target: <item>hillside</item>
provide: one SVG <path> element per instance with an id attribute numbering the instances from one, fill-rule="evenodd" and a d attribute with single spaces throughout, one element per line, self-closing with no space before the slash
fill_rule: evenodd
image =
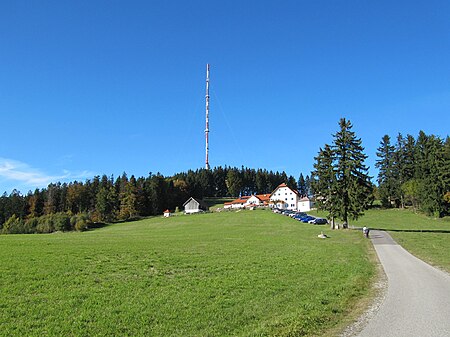
<path id="1" fill-rule="evenodd" d="M 6 235 L 0 239 L 0 258 L 2 262 L 0 331 L 2 335 L 14 336 L 63 335 L 92 335 L 155 336 L 179 335 L 188 336 L 317 335 L 344 324 L 358 301 L 367 294 L 367 284 L 374 274 L 374 268 L 369 259 L 370 245 L 358 232 L 338 231 L 330 233 L 324 228 L 306 224 L 266 211 L 249 211 L 172 217 L 168 219 L 158 217 L 140 221 L 111 225 L 101 229 L 80 233 L 63 233 L 32 235 Z M 323 228 L 332 238 L 321 240 L 316 237 Z"/>

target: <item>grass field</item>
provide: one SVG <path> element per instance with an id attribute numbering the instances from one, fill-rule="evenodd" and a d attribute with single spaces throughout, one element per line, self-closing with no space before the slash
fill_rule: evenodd
<path id="1" fill-rule="evenodd" d="M 413 254 L 421 259 L 450 272 L 450 218 L 439 219 L 431 218 L 421 214 L 417 214 L 409 210 L 393 209 L 385 210 L 373 209 L 366 211 L 364 216 L 357 221 L 350 224 L 361 227 L 365 225 L 371 228 L 383 229 L 388 231 L 396 241 Z"/>
<path id="2" fill-rule="evenodd" d="M 30 235 L 0 235 L 0 335 L 9 336 L 315 336 L 332 331 L 344 323 L 362 298 L 367 296 L 369 280 L 374 277 L 373 252 L 368 241 L 363 239 L 360 233 L 351 231 L 329 231 L 325 228 L 301 223 L 286 217 L 259 210 L 148 219 L 134 222 L 112 225 L 89 232 Z M 316 238 L 322 228 L 331 238 L 324 240 Z"/>
<path id="3" fill-rule="evenodd" d="M 366 224 L 373 228 L 378 228 L 388 230 L 392 237 L 407 250 L 421 259 L 450 272 L 450 219 L 446 218 L 442 219 L 437 219 L 428 217 L 422 214 L 417 214 L 408 210 L 391 209 L 389 210 L 374 210 L 367 212 L 367 215 L 360 220 L 360 224 Z"/>

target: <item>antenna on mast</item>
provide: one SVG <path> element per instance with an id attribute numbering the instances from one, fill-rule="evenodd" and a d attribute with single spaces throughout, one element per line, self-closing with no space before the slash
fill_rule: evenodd
<path id="1" fill-rule="evenodd" d="M 211 65 L 207 64 L 206 71 L 206 125 L 205 132 L 206 148 L 206 152 L 205 169 L 208 170 L 210 169 L 209 160 L 209 74 L 210 66 Z"/>

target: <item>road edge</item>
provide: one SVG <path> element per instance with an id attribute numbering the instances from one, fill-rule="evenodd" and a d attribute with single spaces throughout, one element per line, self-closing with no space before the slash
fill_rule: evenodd
<path id="1" fill-rule="evenodd" d="M 371 283 L 371 290 L 369 291 L 369 295 L 360 301 L 361 308 L 355 308 L 355 315 L 352 320 L 337 336 L 342 337 L 353 337 L 358 335 L 364 328 L 372 318 L 376 315 L 385 299 L 388 287 L 388 279 L 372 241 L 371 242 L 371 259 L 376 266 L 377 273 Z"/>

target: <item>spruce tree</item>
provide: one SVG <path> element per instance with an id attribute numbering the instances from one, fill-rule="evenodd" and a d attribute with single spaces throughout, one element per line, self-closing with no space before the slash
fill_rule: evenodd
<path id="1" fill-rule="evenodd" d="M 327 143 L 322 150 L 321 148 L 318 155 L 319 156 L 315 157 L 316 162 L 314 165 L 314 170 L 311 175 L 311 186 L 314 191 L 316 205 L 319 210 L 323 210 L 327 212 L 327 217 L 332 220 L 331 223 L 331 228 L 334 229 L 334 221 L 335 213 L 334 206 L 336 202 L 336 198 L 338 197 L 336 189 L 336 177 L 334 165 L 334 159 L 333 152 L 330 146 Z"/>
<path id="2" fill-rule="evenodd" d="M 368 173 L 368 169 L 364 163 L 367 157 L 364 153 L 364 149 L 361 139 L 356 137 L 355 132 L 351 131 L 353 125 L 343 117 L 339 123 L 340 129 L 334 136 L 334 142 L 332 147 L 336 177 L 335 188 L 337 195 L 333 204 L 333 211 L 337 217 L 341 218 L 344 222 L 344 227 L 346 227 L 350 218 L 356 220 L 363 212 L 373 202 L 373 190 Z"/>
<path id="3" fill-rule="evenodd" d="M 395 149 L 394 156 L 395 166 L 398 177 L 397 177 L 399 189 L 400 203 L 402 208 L 404 208 L 406 199 L 407 199 L 411 202 L 410 196 L 412 191 L 411 187 L 415 184 L 410 182 L 414 177 L 414 173 L 415 165 L 414 161 L 415 145 L 415 140 L 413 136 L 408 134 L 405 139 L 400 132 L 397 137 L 397 143 Z M 405 194 L 408 190 L 409 196 L 408 199 Z"/>
<path id="4" fill-rule="evenodd" d="M 301 173 L 299 177 L 297 185 L 297 189 L 301 197 L 303 197 L 307 196 L 306 185 L 306 183 L 303 174 Z"/>
<path id="5" fill-rule="evenodd" d="M 392 207 L 394 203 L 397 207 L 400 203 L 400 187 L 398 177 L 398 172 L 395 157 L 396 157 L 395 148 L 390 142 L 390 137 L 386 134 L 382 139 L 376 154 L 380 159 L 376 161 L 375 165 L 379 170 L 378 176 L 379 192 L 383 208 L 384 207 Z"/>

